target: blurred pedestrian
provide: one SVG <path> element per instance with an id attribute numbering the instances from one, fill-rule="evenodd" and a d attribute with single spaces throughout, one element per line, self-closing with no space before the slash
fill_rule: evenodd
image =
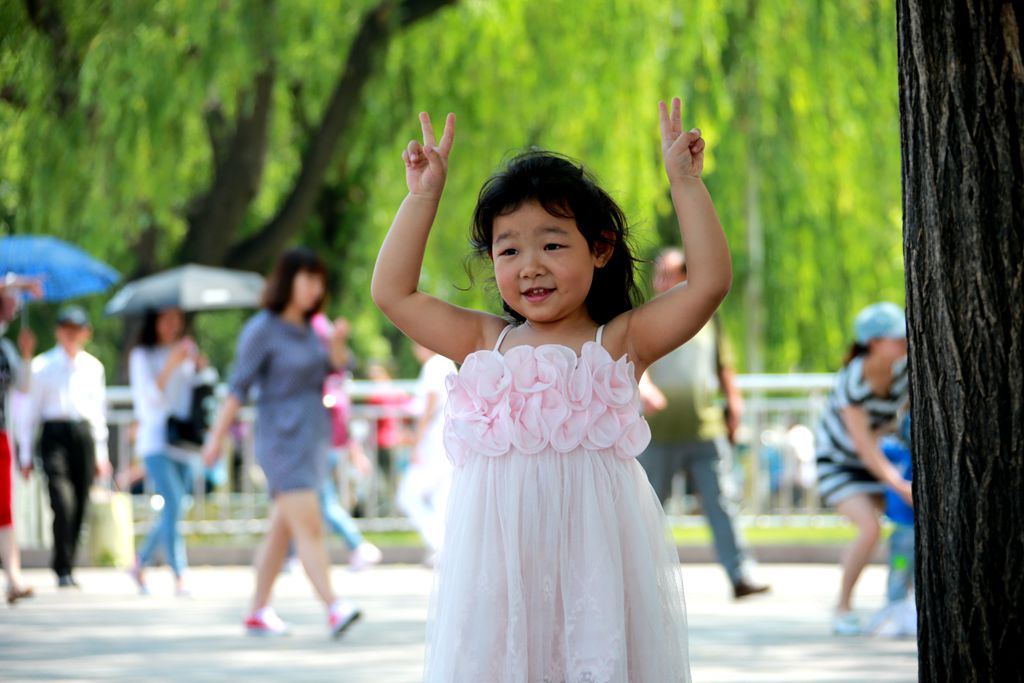
<path id="1" fill-rule="evenodd" d="M 651 365 L 641 379 L 640 392 L 652 434 L 651 444 L 639 458 L 655 491 L 663 503 L 671 496 L 672 480 L 676 472 L 684 472 L 700 497 L 702 510 L 710 525 L 718 559 L 726 571 L 736 599 L 768 591 L 769 586 L 756 582 L 751 575 L 751 565 L 736 520 L 736 486 L 731 474 L 732 448 L 742 411 L 742 401 L 716 320 L 712 319 L 690 340 Z M 660 295 L 688 280 L 683 250 L 669 247 L 660 253 L 654 264 L 654 292 Z M 726 400 L 726 411 L 717 404 L 716 395 L 720 389 Z"/>
<path id="2" fill-rule="evenodd" d="M 31 360 L 36 344 L 36 338 L 26 326 L 22 324 L 18 337 L 18 349 L 5 337 L 0 337 L 0 558 L 6 578 L 6 598 L 9 605 L 33 595 L 33 589 L 24 582 L 21 572 L 20 552 L 13 524 L 13 476 L 14 466 L 11 447 L 11 413 L 9 403 L 9 395 L 12 388 L 25 393 L 29 389 Z M 38 296 L 42 295 L 40 283 L 36 279 L 20 277 L 13 273 L 7 275 L 0 283 L 0 336 L 4 333 L 17 312 L 19 291 Z"/>
<path id="3" fill-rule="evenodd" d="M 894 430 L 898 411 L 908 400 L 906 323 L 902 309 L 894 303 L 883 302 L 870 305 L 858 313 L 854 322 L 855 339 L 837 376 L 817 428 L 817 451 L 818 491 L 825 503 L 833 507 L 857 527 L 857 536 L 843 559 L 840 593 L 832 623 L 833 633 L 841 636 L 861 633 L 860 621 L 852 609 L 852 596 L 855 585 L 878 543 L 881 531 L 880 521 L 887 487 L 897 493 L 906 503 L 911 504 L 911 484 L 883 454 L 879 442 L 881 435 Z"/>
<path id="4" fill-rule="evenodd" d="M 68 306 L 59 311 L 56 320 L 57 346 L 33 359 L 31 383 L 25 414 L 25 437 L 22 441 L 20 453 L 22 468 L 32 468 L 36 429 L 41 425 L 37 449 L 47 479 L 50 502 L 54 514 L 52 567 L 58 578 L 58 587 L 78 587 L 73 571 L 80 535 L 89 500 L 89 491 L 95 477 L 105 478 L 110 476 L 106 411 L 105 370 L 100 361 L 83 349 L 92 332 L 87 313 L 79 306 Z"/>
<path id="5" fill-rule="evenodd" d="M 816 497 L 815 491 L 817 480 L 815 457 L 814 432 L 807 426 L 794 420 L 786 431 L 783 438 L 784 447 L 787 453 L 787 482 L 791 485 L 793 494 L 791 502 L 795 505 L 804 506 L 810 504 Z"/>
<path id="6" fill-rule="evenodd" d="M 416 397 L 420 404 L 420 410 L 413 435 L 413 446 L 409 465 L 403 475 L 397 494 L 397 505 L 407 515 L 428 546 L 427 564 L 432 564 L 443 543 L 446 506 L 452 475 L 452 466 L 446 454 L 444 442 L 444 410 L 448 392 L 446 382 L 448 376 L 457 370 L 452 361 L 414 342 L 412 351 L 422 366 L 417 382 Z"/>
<path id="7" fill-rule="evenodd" d="M 380 407 L 378 412 L 381 416 L 376 420 L 375 431 L 377 459 L 377 475 L 373 484 L 380 513 L 385 515 L 391 512 L 391 506 L 397 495 L 397 487 L 395 483 L 405 431 L 403 423 L 410 401 L 410 396 L 405 392 L 392 386 L 393 376 L 383 362 L 370 362 L 367 368 L 367 378 L 375 384 L 366 400 L 367 405 Z"/>
<path id="8" fill-rule="evenodd" d="M 380 549 L 365 539 L 349 513 L 342 504 L 336 482 L 337 471 L 342 453 L 346 453 L 356 469 L 364 475 L 369 475 L 372 470 L 372 465 L 357 443 L 352 440 L 349 429 L 351 402 L 344 388 L 348 368 L 327 376 L 324 385 L 324 402 L 331 416 L 331 441 L 328 453 L 328 466 L 326 475 L 319 491 L 319 500 L 324 521 L 328 528 L 342 539 L 349 548 L 349 569 L 357 572 L 380 563 L 382 556 Z M 329 350 L 331 333 L 335 326 L 324 314 L 319 313 L 310 321 L 314 330 Z M 346 336 L 349 328 L 343 326 Z M 344 320 L 335 321 L 344 325 Z"/>
<path id="9" fill-rule="evenodd" d="M 345 367 L 348 355 L 347 324 L 340 320 L 333 328 L 327 350 L 311 327 L 310 320 L 321 308 L 326 294 L 326 269 L 321 259 L 309 249 L 296 248 L 283 252 L 268 280 L 263 301 L 264 309 L 247 322 L 240 337 L 227 397 L 204 448 L 204 460 L 212 466 L 221 456 L 223 442 L 251 388 L 257 387 L 255 433 L 256 458 L 265 474 L 272 501 L 270 526 L 256 557 L 256 585 L 250 613 L 243 624 L 254 635 L 284 635 L 289 629 L 269 604 L 273 584 L 286 558 L 289 542 L 294 539 L 298 555 L 315 590 L 326 608 L 329 631 L 337 637 L 361 616 L 355 604 L 335 596 L 329 577 L 329 565 L 318 493 L 326 475 L 331 433 L 330 419 L 322 395 L 325 377 Z"/>
<path id="10" fill-rule="evenodd" d="M 175 307 L 146 313 L 139 337 L 129 356 L 129 377 L 135 415 L 137 421 L 136 448 L 144 464 L 145 475 L 154 490 L 164 501 L 157 520 L 151 527 L 130 571 L 141 593 L 149 593 L 143 572 L 158 546 L 162 545 L 166 561 L 174 575 L 176 595 L 189 595 L 184 576 L 188 566 L 184 540 L 178 528 L 183 511 L 182 501 L 192 485 L 194 463 L 200 444 L 196 443 L 193 451 L 170 442 L 169 428 L 187 421 L 192 411 L 193 386 L 199 366 L 206 364 L 193 339 L 186 335 L 186 323 L 184 313 Z"/>

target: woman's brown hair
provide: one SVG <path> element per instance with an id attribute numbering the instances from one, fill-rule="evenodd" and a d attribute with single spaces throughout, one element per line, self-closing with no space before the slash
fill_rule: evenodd
<path id="1" fill-rule="evenodd" d="M 262 297 L 261 306 L 279 315 L 287 307 L 291 299 L 294 279 L 298 273 L 303 272 L 319 275 L 324 279 L 326 285 L 327 276 L 325 264 L 315 252 L 305 247 L 295 247 L 282 253 L 268 278 Z M 322 309 L 326 296 L 326 286 L 325 293 L 310 310 L 303 313 L 307 321 Z"/>

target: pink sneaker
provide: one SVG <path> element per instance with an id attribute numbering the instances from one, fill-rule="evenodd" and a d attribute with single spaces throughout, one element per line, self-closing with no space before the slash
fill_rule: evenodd
<path id="1" fill-rule="evenodd" d="M 349 563 L 349 570 L 353 572 L 358 572 L 378 564 L 382 559 L 382 554 L 379 548 L 371 543 L 364 541 L 351 552 Z"/>
<path id="2" fill-rule="evenodd" d="M 338 638 L 357 620 L 361 617 L 361 612 L 353 603 L 343 600 L 335 600 L 330 607 L 328 617 L 328 624 L 332 637 Z"/>
<path id="3" fill-rule="evenodd" d="M 249 635 L 258 636 L 281 636 L 288 635 L 290 631 L 288 626 L 276 613 L 271 607 L 263 607 L 250 615 L 244 622 L 245 627 Z"/>

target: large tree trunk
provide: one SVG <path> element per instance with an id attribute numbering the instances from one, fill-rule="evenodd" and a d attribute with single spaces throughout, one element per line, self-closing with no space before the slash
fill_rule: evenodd
<path id="1" fill-rule="evenodd" d="M 918 584 L 920 681 L 1024 681 L 1021 648 L 1024 643 L 1024 320 L 1024 130 L 1024 79 L 1019 22 L 1024 16 L 1020 2 L 953 0 L 898 0 L 899 73 L 902 138 L 906 277 L 910 336 L 915 501 L 918 530 Z"/>

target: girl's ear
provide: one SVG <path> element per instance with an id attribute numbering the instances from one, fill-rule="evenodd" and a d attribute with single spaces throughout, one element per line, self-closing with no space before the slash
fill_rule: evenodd
<path id="1" fill-rule="evenodd" d="M 617 240 L 614 232 L 609 230 L 601 231 L 601 239 L 595 242 L 592 249 L 595 259 L 595 268 L 603 268 L 608 262 L 613 254 Z"/>

